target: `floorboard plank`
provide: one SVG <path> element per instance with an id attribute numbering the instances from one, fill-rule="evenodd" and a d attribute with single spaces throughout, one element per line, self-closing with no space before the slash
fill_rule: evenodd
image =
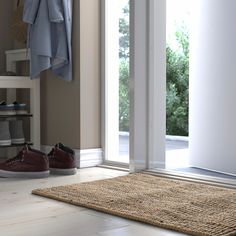
<path id="1" fill-rule="evenodd" d="M 129 236 L 133 235 L 137 236 L 141 235 L 150 236 L 177 236 L 184 235 L 172 231 L 166 230 L 129 220 L 103 213 L 80 207 L 76 207 L 72 205 L 49 199 L 31 195 L 31 191 L 36 188 L 42 188 L 82 182 L 110 178 L 123 175 L 127 175 L 127 172 L 100 168 L 79 169 L 77 175 L 71 176 L 51 176 L 46 179 L 0 179 L 0 235 L 7 236 L 79 236 Z"/>

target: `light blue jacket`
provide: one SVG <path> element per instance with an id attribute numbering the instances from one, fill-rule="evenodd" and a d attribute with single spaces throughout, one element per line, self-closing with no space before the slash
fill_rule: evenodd
<path id="1" fill-rule="evenodd" d="M 72 40 L 72 0 L 25 0 L 23 17 L 23 21 L 29 24 L 29 29 L 28 44 L 31 54 L 31 78 L 35 78 L 39 77 L 41 71 L 48 69 L 50 69 L 58 76 L 67 81 L 72 81 L 72 52 L 71 48 Z"/>

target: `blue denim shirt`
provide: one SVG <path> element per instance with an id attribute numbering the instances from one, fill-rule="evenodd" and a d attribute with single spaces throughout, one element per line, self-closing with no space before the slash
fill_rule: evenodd
<path id="1" fill-rule="evenodd" d="M 41 71 L 48 69 L 50 69 L 58 76 L 67 81 L 72 81 L 72 51 L 71 47 L 72 27 L 72 0 L 25 0 L 23 17 L 23 21 L 29 24 L 28 48 L 30 48 L 31 56 L 31 79 L 39 77 Z"/>

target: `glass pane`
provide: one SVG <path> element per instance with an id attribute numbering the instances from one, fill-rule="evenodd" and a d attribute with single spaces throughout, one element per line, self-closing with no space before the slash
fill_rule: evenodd
<path id="1" fill-rule="evenodd" d="M 166 88 L 167 86 L 166 109 L 166 168 L 176 170 L 188 167 L 188 121 L 189 99 L 189 34 L 190 12 L 190 0 L 167 0 L 167 16 L 166 21 L 167 41 L 166 45 L 167 59 L 167 81 Z"/>
<path id="2" fill-rule="evenodd" d="M 129 36 L 130 32 L 129 27 L 129 0 L 122 0 L 110 1 L 108 0 L 106 10 L 110 12 L 106 14 L 107 30 L 107 36 L 110 40 L 106 40 L 106 49 L 110 54 L 110 58 L 112 58 L 112 62 L 108 61 L 106 65 L 110 71 L 108 80 L 107 82 L 111 85 L 107 88 L 110 90 L 108 100 L 112 98 L 113 102 L 108 108 L 108 112 L 113 113 L 113 119 L 111 118 L 107 121 L 109 122 L 108 129 L 114 129 L 113 133 L 109 135 L 110 140 L 106 140 L 114 147 L 107 150 L 106 160 L 124 163 L 129 163 L 129 106 L 130 102 L 129 97 Z"/>
<path id="3" fill-rule="evenodd" d="M 119 58 L 120 62 L 119 69 L 119 161 L 129 163 L 129 106 L 130 102 L 129 97 L 129 0 L 120 0 L 120 6 L 119 29 Z"/>

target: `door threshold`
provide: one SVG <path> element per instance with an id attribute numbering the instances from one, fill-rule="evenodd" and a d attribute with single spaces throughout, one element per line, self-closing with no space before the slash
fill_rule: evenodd
<path id="1" fill-rule="evenodd" d="M 129 172 L 129 164 L 127 163 L 123 163 L 112 161 L 105 161 L 100 165 L 98 165 L 98 167 L 111 169 L 123 171 Z"/>
<path id="2" fill-rule="evenodd" d="M 162 177 L 169 178 L 186 181 L 190 181 L 199 183 L 208 184 L 215 186 L 231 188 L 232 189 L 236 189 L 236 180 L 223 178 L 208 176 L 197 174 L 193 174 L 181 172 L 173 171 L 169 170 L 157 169 L 149 169 L 151 170 L 146 170 L 142 173 L 145 173 L 150 174 Z"/>

